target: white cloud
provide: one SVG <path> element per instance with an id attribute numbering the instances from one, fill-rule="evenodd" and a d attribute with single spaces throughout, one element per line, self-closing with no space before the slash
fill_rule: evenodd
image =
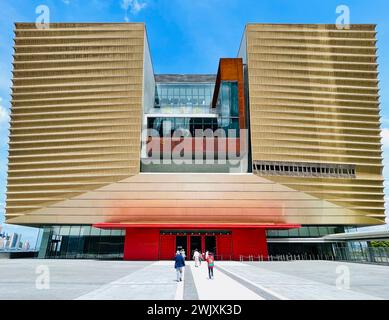
<path id="1" fill-rule="evenodd" d="M 131 14 L 135 15 L 137 14 L 142 10 L 147 7 L 147 3 L 145 2 L 142 3 L 137 0 L 121 0 L 121 6 L 126 12 L 130 9 Z M 126 16 L 125 18 L 127 22 L 128 21 L 128 17 Z"/>
<path id="2" fill-rule="evenodd" d="M 0 98 L 0 124 L 7 123 L 8 123 L 8 122 L 10 118 L 8 110 L 2 105 L 2 98 Z"/>
<path id="3" fill-rule="evenodd" d="M 63 3 L 67 5 L 71 4 L 70 3 L 70 0 L 62 0 Z"/>
<path id="4" fill-rule="evenodd" d="M 383 128 L 381 131 L 381 140 L 383 147 L 383 149 L 389 148 L 389 128 Z"/>

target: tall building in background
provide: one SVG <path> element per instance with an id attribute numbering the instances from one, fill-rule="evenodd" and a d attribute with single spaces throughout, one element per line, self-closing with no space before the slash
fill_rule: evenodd
<path id="1" fill-rule="evenodd" d="M 196 249 L 214 251 L 219 259 L 237 259 L 241 256 L 294 252 L 305 253 L 331 251 L 333 242 L 320 239 L 323 235 L 342 232 L 349 227 L 381 224 L 385 221 L 381 149 L 375 25 L 351 25 L 351 30 L 338 30 L 335 25 L 247 24 L 237 58 L 220 58 L 216 74 L 190 75 L 154 74 L 145 26 L 137 23 L 117 24 L 51 24 L 49 29 L 39 30 L 31 23 L 17 23 L 15 33 L 15 50 L 6 216 L 7 222 L 44 228 L 40 257 L 88 258 L 95 257 L 135 259 L 170 259 L 178 247 L 190 252 Z"/>
<path id="2" fill-rule="evenodd" d="M 10 236 L 9 249 L 17 249 L 19 248 L 19 244 L 21 237 L 21 235 L 17 233 L 12 233 L 11 238 Z"/>

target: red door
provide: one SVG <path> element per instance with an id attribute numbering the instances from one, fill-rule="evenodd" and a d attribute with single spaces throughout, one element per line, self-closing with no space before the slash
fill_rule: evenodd
<path id="1" fill-rule="evenodd" d="M 218 235 L 216 239 L 216 243 L 217 249 L 216 248 L 217 254 L 217 258 L 223 260 L 230 260 L 232 256 L 232 248 L 231 239 L 232 241 L 231 235 Z"/>
<path id="2" fill-rule="evenodd" d="M 159 255 L 159 259 L 162 260 L 171 260 L 174 258 L 175 254 L 175 248 L 176 236 L 174 235 L 161 235 L 160 238 Z"/>

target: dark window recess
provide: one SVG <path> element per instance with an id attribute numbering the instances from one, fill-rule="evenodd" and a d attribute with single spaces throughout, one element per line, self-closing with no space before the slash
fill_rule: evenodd
<path id="1" fill-rule="evenodd" d="M 254 173 L 262 175 L 277 175 L 296 176 L 319 177 L 342 178 L 355 178 L 356 172 L 355 165 L 338 164 L 316 163 L 295 163 L 285 162 L 263 161 L 253 161 L 253 169 Z"/>

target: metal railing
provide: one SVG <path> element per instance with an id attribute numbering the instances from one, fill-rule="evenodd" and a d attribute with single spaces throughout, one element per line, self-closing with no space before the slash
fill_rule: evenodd
<path id="1" fill-rule="evenodd" d="M 343 246 L 335 245 L 334 248 L 334 253 L 336 260 L 343 261 L 360 262 L 380 264 L 389 265 L 389 247 L 365 247 L 361 246 L 357 248 L 351 248 L 347 246 Z"/>
<path id="2" fill-rule="evenodd" d="M 267 261 L 288 261 L 313 260 L 340 261 L 350 262 L 369 263 L 385 265 L 389 265 L 389 248 L 383 247 L 379 247 L 351 248 L 347 246 L 334 246 L 332 253 L 320 253 L 316 254 L 308 253 L 290 254 L 262 255 L 247 255 L 249 256 L 241 255 L 239 257 L 239 261 L 243 262 L 247 261 L 252 262 L 256 261 L 260 262 Z"/>
<path id="3" fill-rule="evenodd" d="M 231 255 L 215 255 L 215 259 L 218 260 L 231 260 L 229 261 L 233 260 L 233 256 Z"/>
<path id="4" fill-rule="evenodd" d="M 239 259 L 241 261 L 253 261 L 288 261 L 309 260 L 335 260 L 333 255 L 323 254 L 309 254 L 305 253 L 307 254 L 289 254 L 267 255 L 253 255 L 245 256 L 241 255 Z"/>

